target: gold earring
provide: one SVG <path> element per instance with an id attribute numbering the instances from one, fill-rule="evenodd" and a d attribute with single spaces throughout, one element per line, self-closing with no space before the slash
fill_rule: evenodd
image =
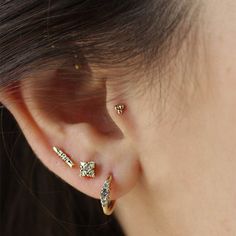
<path id="1" fill-rule="evenodd" d="M 95 176 L 95 169 L 96 165 L 94 161 L 89 161 L 91 162 L 80 162 L 80 176 L 83 177 L 89 177 L 94 178 Z"/>
<path id="2" fill-rule="evenodd" d="M 123 113 L 125 109 L 125 105 L 123 104 L 118 104 L 114 106 L 115 109 L 118 115 L 124 114 Z"/>
<path id="3" fill-rule="evenodd" d="M 74 64 L 74 68 L 77 70 L 81 69 L 80 68 L 80 65 L 78 64 Z"/>
<path id="4" fill-rule="evenodd" d="M 73 161 L 61 150 L 57 147 L 54 146 L 53 149 L 56 154 L 71 168 L 73 168 L 75 165 Z"/>
<path id="5" fill-rule="evenodd" d="M 110 175 L 105 181 L 102 187 L 102 189 L 100 193 L 100 200 L 104 214 L 109 215 L 111 215 L 114 210 L 115 202 L 115 200 L 110 200 L 111 184 L 112 179 L 112 175 Z"/>

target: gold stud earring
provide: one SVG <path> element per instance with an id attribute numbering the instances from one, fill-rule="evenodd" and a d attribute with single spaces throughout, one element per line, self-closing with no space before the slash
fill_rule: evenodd
<path id="1" fill-rule="evenodd" d="M 115 109 L 118 115 L 124 114 L 123 113 L 125 109 L 125 105 L 123 104 L 118 104 L 114 106 Z"/>
<path id="2" fill-rule="evenodd" d="M 96 165 L 94 161 L 91 161 L 87 162 L 80 162 L 80 176 L 83 177 L 87 177 L 94 178 L 95 176 L 95 169 Z"/>
<path id="3" fill-rule="evenodd" d="M 73 168 L 75 165 L 73 161 L 61 150 L 57 147 L 54 146 L 53 149 L 56 154 L 71 168 Z"/>
<path id="4" fill-rule="evenodd" d="M 78 64 L 74 64 L 74 68 L 77 70 L 81 69 L 80 68 L 80 65 Z"/>
<path id="5" fill-rule="evenodd" d="M 104 214 L 109 215 L 111 215 L 114 210 L 115 202 L 114 200 L 110 200 L 111 184 L 112 179 L 112 175 L 110 175 L 105 181 L 102 187 L 102 189 L 100 193 L 100 200 Z"/>

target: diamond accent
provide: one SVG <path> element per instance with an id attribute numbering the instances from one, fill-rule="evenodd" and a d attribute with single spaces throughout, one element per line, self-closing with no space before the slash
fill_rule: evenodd
<path id="1" fill-rule="evenodd" d="M 108 176 L 110 177 L 104 182 L 102 189 L 100 193 L 100 199 L 102 207 L 109 207 L 110 201 L 110 192 L 111 186 L 112 176 Z"/>
<path id="2" fill-rule="evenodd" d="M 75 165 L 73 161 L 61 150 L 57 147 L 54 146 L 53 149 L 56 154 L 71 168 L 73 168 Z"/>
<path id="3" fill-rule="evenodd" d="M 80 162 L 80 176 L 83 177 L 89 177 L 94 178 L 95 176 L 95 162 L 91 161 L 89 162 Z"/>

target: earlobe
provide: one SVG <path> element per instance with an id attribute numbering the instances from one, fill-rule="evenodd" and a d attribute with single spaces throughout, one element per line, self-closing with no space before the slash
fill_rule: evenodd
<path id="1" fill-rule="evenodd" d="M 116 105 L 107 104 L 109 91 L 107 91 L 107 87 L 97 83 L 93 86 L 93 90 L 87 89 L 87 99 L 78 99 L 78 93 L 86 93 L 85 86 L 81 87 L 78 80 L 68 80 L 62 79 L 57 83 L 57 89 L 54 85 L 56 80 L 60 80 L 51 70 L 49 73 L 44 72 L 42 81 L 31 78 L 30 83 L 22 82 L 18 88 L 16 101 L 14 94 L 8 95 L 4 93 L 4 104 L 11 112 L 15 117 L 32 148 L 38 157 L 48 168 L 75 188 L 90 196 L 98 199 L 102 197 L 101 192 L 104 187 L 104 182 L 111 176 L 110 188 L 108 196 L 103 194 L 103 203 L 105 198 L 109 201 L 105 207 L 109 206 L 113 205 L 113 200 L 117 199 L 132 189 L 138 179 L 140 170 L 138 154 L 131 143 L 129 139 L 121 128 L 122 124 L 126 122 L 123 116 L 128 108 L 128 104 L 120 103 Z M 99 96 L 94 96 L 94 91 L 99 91 Z M 107 213 L 113 210 L 108 207 Z M 50 96 L 46 96 L 49 91 L 51 91 Z M 113 119 L 118 115 L 120 119 Z M 108 105 L 113 107 L 107 110 Z M 36 76 L 40 79 L 40 74 Z M 65 104 L 60 104 L 63 100 Z"/>

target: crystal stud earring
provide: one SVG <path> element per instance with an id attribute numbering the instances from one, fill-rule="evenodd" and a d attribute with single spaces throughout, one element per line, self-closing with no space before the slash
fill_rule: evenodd
<path id="1" fill-rule="evenodd" d="M 87 162 L 80 162 L 80 176 L 83 177 L 87 177 L 94 178 L 95 176 L 95 169 L 96 165 L 95 162 L 91 161 Z"/>
<path id="2" fill-rule="evenodd" d="M 71 168 L 73 168 L 75 165 L 73 161 L 61 150 L 57 147 L 54 146 L 53 149 L 56 154 Z"/>

